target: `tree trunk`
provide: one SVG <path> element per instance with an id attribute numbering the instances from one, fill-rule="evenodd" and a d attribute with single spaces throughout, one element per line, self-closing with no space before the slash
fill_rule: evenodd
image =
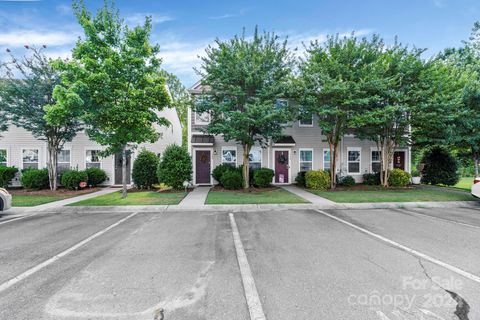
<path id="1" fill-rule="evenodd" d="M 478 177 L 479 173 L 479 156 L 478 152 L 474 152 L 473 154 L 474 166 L 474 176 L 477 177 Z"/>
<path id="2" fill-rule="evenodd" d="M 249 171 L 249 155 L 251 148 L 251 147 L 249 144 L 245 143 L 242 145 L 243 149 L 243 169 L 242 167 L 244 182 L 244 189 L 248 189 L 249 187 L 249 178 L 250 180 Z"/>
<path id="3" fill-rule="evenodd" d="M 49 180 L 49 186 L 52 191 L 53 191 L 57 190 L 58 186 L 57 185 L 57 175 L 58 157 L 59 147 L 55 143 L 51 141 L 47 141 L 47 145 L 48 149 L 47 151 L 48 155 L 48 160 L 47 165 Z"/>
<path id="4" fill-rule="evenodd" d="M 390 165 L 392 164 L 393 160 L 393 156 L 395 148 L 395 142 L 390 139 L 385 139 L 382 144 L 382 157 L 381 157 L 383 164 L 381 165 L 383 170 L 382 172 L 383 178 L 382 185 L 387 188 L 389 187 L 389 183 L 388 182 L 390 174 Z"/>
<path id="5" fill-rule="evenodd" d="M 122 199 L 127 197 L 127 152 L 126 147 L 123 147 L 122 154 Z"/>
<path id="6" fill-rule="evenodd" d="M 330 187 L 331 189 L 335 189 L 336 185 L 336 164 L 338 156 L 338 142 L 335 143 L 332 136 L 326 138 L 329 144 L 330 156 L 330 179 L 331 177 Z"/>

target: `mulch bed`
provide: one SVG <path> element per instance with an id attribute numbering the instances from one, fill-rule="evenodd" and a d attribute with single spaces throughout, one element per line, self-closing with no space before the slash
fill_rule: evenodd
<path id="1" fill-rule="evenodd" d="M 229 190 L 217 185 L 218 186 L 214 186 L 211 190 L 213 191 L 224 192 L 233 192 L 240 193 L 238 192 L 245 193 L 258 193 L 272 191 L 277 190 L 280 188 L 276 187 L 258 188 L 252 187 L 248 189 L 242 189 L 244 188 L 237 190 Z"/>
<path id="2" fill-rule="evenodd" d="M 73 196 L 77 196 L 94 192 L 101 190 L 101 188 L 87 188 L 76 191 L 62 188 L 57 189 L 56 191 L 48 190 L 30 190 L 19 188 L 8 189 L 8 192 L 13 195 L 21 196 L 27 196 L 31 195 L 40 196 L 67 196 L 65 197 Z"/>

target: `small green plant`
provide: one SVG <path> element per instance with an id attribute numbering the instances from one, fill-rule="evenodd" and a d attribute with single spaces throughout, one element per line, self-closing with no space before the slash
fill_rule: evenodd
<path id="1" fill-rule="evenodd" d="M 410 174 L 400 169 L 396 168 L 390 172 L 390 175 L 388 181 L 389 185 L 395 187 L 403 187 L 407 186 L 410 182 L 411 178 Z"/>
<path id="2" fill-rule="evenodd" d="M 137 188 L 142 189 L 150 189 L 153 185 L 158 183 L 158 178 L 156 174 L 156 171 L 158 167 L 159 159 L 157 155 L 153 152 L 143 149 L 138 155 L 134 162 L 132 172 L 132 179 Z"/>
<path id="3" fill-rule="evenodd" d="M 86 174 L 87 174 L 88 180 L 87 182 L 88 186 L 95 187 L 99 185 L 100 185 L 106 181 L 108 177 L 105 171 L 101 169 L 94 167 L 92 167 L 85 170 Z"/>
<path id="4" fill-rule="evenodd" d="M 221 178 L 221 182 L 222 186 L 226 189 L 233 190 L 241 189 L 243 185 L 243 178 L 241 173 L 237 170 L 230 170 L 232 171 L 227 171 L 223 174 Z"/>
<path id="5" fill-rule="evenodd" d="M 301 171 L 299 172 L 298 173 L 296 179 L 295 177 L 295 181 L 299 187 L 304 187 L 306 186 L 306 182 L 305 177 L 306 171 Z"/>
<path id="6" fill-rule="evenodd" d="M 14 167 L 12 167 L 0 166 L 0 187 L 4 188 L 8 187 L 11 182 L 15 177 L 15 176 L 18 171 L 18 169 Z"/>
<path id="7" fill-rule="evenodd" d="M 176 145 L 170 145 L 165 150 L 161 160 L 159 163 L 157 171 L 158 182 L 163 183 L 177 190 L 183 189 L 183 183 L 186 181 L 191 181 L 192 173 L 192 161 L 190 156 L 186 150 L 180 146 Z"/>
<path id="8" fill-rule="evenodd" d="M 356 183 L 355 179 L 351 176 L 343 176 L 339 182 L 339 185 L 344 186 L 350 187 L 355 185 Z"/>
<path id="9" fill-rule="evenodd" d="M 256 170 L 255 170 L 253 174 L 253 181 L 255 186 L 260 188 L 264 188 L 269 187 L 271 183 L 274 176 L 275 175 L 273 170 L 268 168 L 261 168 Z"/>
<path id="10" fill-rule="evenodd" d="M 212 172 L 212 177 L 221 184 L 221 178 L 225 172 L 235 170 L 237 169 L 233 166 L 229 164 L 224 164 L 226 163 L 222 164 L 221 164 L 214 168 Z"/>
<path id="11" fill-rule="evenodd" d="M 411 172 L 411 176 L 414 177 L 420 177 L 420 173 L 417 169 L 413 169 Z"/>
<path id="12" fill-rule="evenodd" d="M 36 189 L 34 190 L 49 189 L 49 178 L 47 169 L 27 169 L 22 171 L 21 182 L 22 186 L 27 189 Z"/>
<path id="13" fill-rule="evenodd" d="M 71 170 L 67 170 L 62 173 L 60 181 L 62 185 L 63 186 L 68 189 L 74 190 L 78 190 L 81 186 L 80 185 L 82 182 L 87 183 L 88 181 L 88 176 L 86 172 L 84 171 Z"/>
<path id="14" fill-rule="evenodd" d="M 310 189 L 321 190 L 326 190 L 330 185 L 330 176 L 329 172 L 320 170 L 316 171 L 317 170 L 311 170 L 306 172 L 305 176 L 306 182 L 306 187 Z"/>
<path id="15" fill-rule="evenodd" d="M 380 173 L 368 173 L 363 175 L 363 184 L 372 186 L 379 185 L 380 185 Z"/>
<path id="16" fill-rule="evenodd" d="M 427 151 L 424 156 L 421 162 L 424 163 L 424 167 L 422 171 L 422 183 L 436 185 L 440 184 L 449 186 L 454 185 L 459 181 L 458 167 L 456 159 L 452 156 L 448 150 L 442 147 L 437 146 Z"/>

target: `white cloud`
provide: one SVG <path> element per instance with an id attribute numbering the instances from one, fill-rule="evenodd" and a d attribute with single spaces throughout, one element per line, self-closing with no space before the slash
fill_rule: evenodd
<path id="1" fill-rule="evenodd" d="M 237 17 L 244 16 L 248 9 L 243 9 L 236 13 L 228 13 L 221 15 L 217 16 L 213 16 L 208 19 L 217 20 L 232 18 Z"/>
<path id="2" fill-rule="evenodd" d="M 74 33 L 70 32 L 52 31 L 48 31 L 44 32 L 32 30 L 11 30 L 13 31 L 0 32 L 0 46 L 4 46 L 12 48 L 16 48 L 21 47 L 25 45 L 36 45 L 59 46 L 70 45 L 76 42 L 77 37 Z"/>
<path id="3" fill-rule="evenodd" d="M 163 15 L 152 13 L 134 13 L 125 18 L 125 21 L 128 25 L 133 26 L 142 25 L 145 23 L 145 19 L 148 15 L 152 17 L 152 24 L 158 24 L 166 22 L 175 20 L 174 18 L 168 15 Z"/>

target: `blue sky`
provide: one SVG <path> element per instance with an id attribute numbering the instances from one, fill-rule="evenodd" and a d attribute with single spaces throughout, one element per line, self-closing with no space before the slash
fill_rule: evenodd
<path id="1" fill-rule="evenodd" d="M 225 39 L 242 32 L 244 26 L 249 34 L 257 24 L 262 30 L 274 31 L 281 36 L 288 36 L 292 47 L 301 47 L 301 42 L 313 39 L 324 39 L 327 34 L 338 33 L 348 33 L 354 30 L 361 35 L 369 35 L 377 32 L 388 42 L 392 42 L 397 34 L 401 42 L 423 48 L 428 48 L 426 55 L 432 55 L 444 48 L 461 45 L 461 41 L 468 38 L 473 23 L 480 18 L 480 2 L 476 0 L 365 0 L 361 1 L 307 0 L 296 1 L 268 0 L 244 1 L 197 1 L 168 0 L 150 1 L 145 0 L 125 1 L 116 1 L 121 14 L 129 24 L 139 24 L 146 15 L 152 15 L 155 22 L 152 40 L 160 44 L 165 69 L 178 75 L 186 86 L 192 85 L 198 78 L 192 68 L 200 63 L 197 56 L 202 54 L 206 46 L 217 37 Z M 5 58 L 5 49 L 10 48 L 16 53 L 23 53 L 22 45 L 48 45 L 47 53 L 52 56 L 67 57 L 81 31 L 70 9 L 71 2 L 59 0 L 12 0 L 8 1 L 0 0 L 0 59 Z M 95 11 L 104 1 L 87 1 L 87 5 Z"/>

